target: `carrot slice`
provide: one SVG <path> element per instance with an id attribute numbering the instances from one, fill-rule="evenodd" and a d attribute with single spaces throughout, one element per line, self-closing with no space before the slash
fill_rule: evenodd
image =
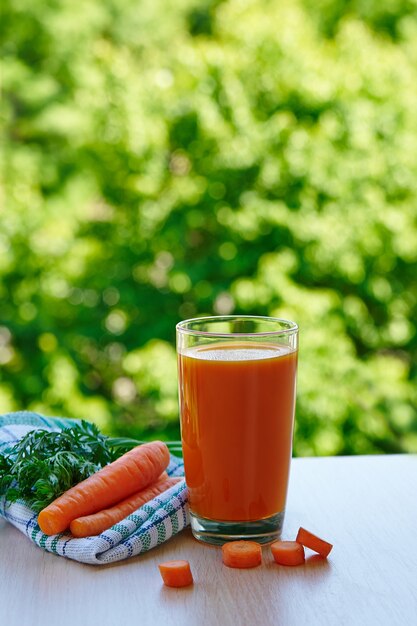
<path id="1" fill-rule="evenodd" d="M 163 580 L 164 584 L 170 587 L 182 587 L 191 585 L 193 582 L 193 578 L 189 562 L 185 560 L 174 560 L 161 563 L 158 567 Z"/>
<path id="2" fill-rule="evenodd" d="M 236 568 L 251 568 L 260 565 L 262 561 L 262 551 L 261 546 L 259 543 L 251 541 L 240 540 L 226 543 L 222 547 L 222 559 L 224 564 L 229 567 Z"/>
<path id="3" fill-rule="evenodd" d="M 169 478 L 165 471 L 155 483 L 121 501 L 112 507 L 87 516 L 80 517 L 70 522 L 70 529 L 73 536 L 78 538 L 97 535 L 119 522 L 145 504 L 182 480 L 180 477 L 170 477 Z"/>
<path id="4" fill-rule="evenodd" d="M 306 547 L 307 547 L 321 555 L 321 556 L 326 558 L 332 549 L 333 545 L 325 541 L 304 528 L 300 527 L 296 537 L 296 541 Z"/>
<path id="5" fill-rule="evenodd" d="M 117 503 L 154 482 L 168 466 L 170 458 L 169 450 L 164 442 L 154 441 L 136 447 L 83 481 L 68 490 L 40 512 L 38 518 L 38 524 L 44 533 L 50 535 L 61 532 L 68 528 L 71 521 L 79 517 L 89 515 Z"/>
<path id="6" fill-rule="evenodd" d="M 276 563 L 287 566 L 294 566 L 302 564 L 305 562 L 305 553 L 303 545 L 294 541 L 276 541 L 270 546 L 273 557 Z"/>

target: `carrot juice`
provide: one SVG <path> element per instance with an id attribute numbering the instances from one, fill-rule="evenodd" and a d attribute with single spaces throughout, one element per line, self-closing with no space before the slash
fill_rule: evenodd
<path id="1" fill-rule="evenodd" d="M 191 513 L 203 519 L 230 522 L 247 522 L 268 518 L 284 511 L 291 458 L 297 361 L 297 349 L 288 345 L 257 341 L 226 341 L 183 348 L 178 355 L 179 387 L 182 438 L 185 473 Z"/>

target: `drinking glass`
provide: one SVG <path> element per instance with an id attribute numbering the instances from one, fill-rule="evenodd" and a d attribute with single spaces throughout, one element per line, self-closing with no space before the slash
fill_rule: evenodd
<path id="1" fill-rule="evenodd" d="M 218 544 L 233 540 L 244 539 L 267 543 L 280 537 L 284 517 L 292 450 L 298 346 L 298 325 L 293 322 L 272 317 L 230 315 L 226 316 L 204 317 L 182 321 L 176 326 L 181 434 L 186 482 L 188 489 L 192 533 L 196 538 L 207 543 Z"/>

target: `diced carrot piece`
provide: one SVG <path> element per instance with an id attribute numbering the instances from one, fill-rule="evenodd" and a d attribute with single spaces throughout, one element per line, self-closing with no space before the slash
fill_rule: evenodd
<path id="1" fill-rule="evenodd" d="M 193 582 L 193 578 L 189 562 L 185 560 L 175 560 L 162 563 L 158 566 L 164 584 L 170 587 L 183 587 L 191 585 Z"/>
<path id="2" fill-rule="evenodd" d="M 332 549 L 333 545 L 325 541 L 304 528 L 300 527 L 300 528 L 297 534 L 296 541 L 306 547 L 307 547 L 321 555 L 322 557 L 326 558 Z"/>
<path id="3" fill-rule="evenodd" d="M 261 546 L 259 543 L 251 541 L 240 540 L 226 543 L 222 547 L 222 559 L 224 564 L 229 567 L 236 568 L 251 568 L 260 565 L 262 561 L 262 551 Z"/>
<path id="4" fill-rule="evenodd" d="M 270 546 L 273 557 L 276 563 L 287 566 L 295 566 L 303 564 L 305 561 L 305 553 L 303 545 L 294 541 L 276 541 Z"/>

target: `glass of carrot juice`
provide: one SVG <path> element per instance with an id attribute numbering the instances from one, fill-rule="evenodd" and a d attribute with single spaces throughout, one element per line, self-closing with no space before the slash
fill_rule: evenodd
<path id="1" fill-rule="evenodd" d="M 189 494 L 189 503 L 192 532 L 196 538 L 207 543 L 220 544 L 230 540 L 249 539 L 264 543 L 275 540 L 280 535 L 284 517 L 292 448 L 298 345 L 298 326 L 293 322 L 275 318 L 255 316 L 219 316 L 184 320 L 177 325 L 177 345 L 181 434 L 186 482 Z"/>

